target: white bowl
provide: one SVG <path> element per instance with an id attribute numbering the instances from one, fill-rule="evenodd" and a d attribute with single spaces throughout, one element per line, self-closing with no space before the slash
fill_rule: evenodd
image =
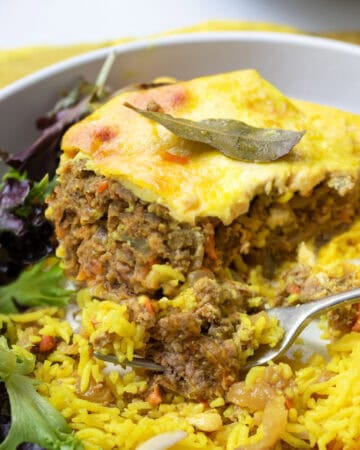
<path id="1" fill-rule="evenodd" d="M 108 82 L 115 88 L 131 83 L 150 80 L 157 76 L 164 75 L 174 76 L 180 79 L 187 79 L 197 76 L 245 68 L 255 68 L 266 78 L 288 95 L 303 99 L 330 105 L 355 112 L 360 113 L 360 47 L 335 41 L 298 35 L 256 32 L 223 32 L 182 35 L 118 45 L 112 48 L 118 55 Z M 76 78 L 82 75 L 90 80 L 94 80 L 104 60 L 111 49 L 107 48 L 85 54 L 50 67 L 14 83 L 0 91 L 0 148 L 12 152 L 16 151 L 29 144 L 36 135 L 34 119 L 52 107 L 61 92 L 72 86 Z"/>
<path id="2" fill-rule="evenodd" d="M 109 81 L 115 89 L 130 83 L 148 81 L 158 76 L 165 75 L 175 76 L 180 79 L 187 79 L 197 76 L 245 68 L 254 68 L 286 94 L 290 96 L 334 106 L 360 114 L 360 47 L 325 39 L 286 34 L 247 32 L 232 32 L 183 35 L 142 42 L 137 42 L 113 47 L 117 56 Z M 36 135 L 34 119 L 53 106 L 58 97 L 59 93 L 72 86 L 76 78 L 82 75 L 91 80 L 95 79 L 104 60 L 111 49 L 107 48 L 79 56 L 36 73 L 15 83 L 0 91 L 0 148 L 9 151 L 16 151 L 28 145 Z M 324 342 L 320 340 L 318 327 L 313 323 L 302 333 L 303 345 L 295 348 L 306 356 L 313 352 L 326 353 Z"/>

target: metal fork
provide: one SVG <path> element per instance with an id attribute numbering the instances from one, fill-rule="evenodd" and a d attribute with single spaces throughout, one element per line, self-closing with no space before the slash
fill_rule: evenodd
<path id="1" fill-rule="evenodd" d="M 266 310 L 268 315 L 277 319 L 284 331 L 284 335 L 281 341 L 274 348 L 265 347 L 257 350 L 253 356 L 248 359 L 246 364 L 241 370 L 247 370 L 254 366 L 261 365 L 278 358 L 284 354 L 294 342 L 299 335 L 309 323 L 323 314 L 337 307 L 360 302 L 360 287 L 352 290 L 326 297 L 322 299 L 295 306 L 285 307 L 278 307 Z M 162 372 L 165 370 L 162 366 L 150 360 L 135 357 L 131 362 L 127 360 L 122 363 L 113 355 L 105 355 L 97 352 L 93 352 L 95 357 L 104 361 L 119 364 L 124 368 L 128 365 L 132 367 L 146 369 L 151 371 Z"/>
<path id="2" fill-rule="evenodd" d="M 278 319 L 280 325 L 284 331 L 284 335 L 281 341 L 273 348 L 266 347 L 255 352 L 253 356 L 248 359 L 246 364 L 242 370 L 247 370 L 254 366 L 261 365 L 278 358 L 286 352 L 306 326 L 313 320 L 318 318 L 323 314 L 332 310 L 340 306 L 348 305 L 360 302 L 360 288 L 359 288 L 326 297 L 322 299 L 295 306 L 285 307 L 277 307 L 265 311 L 271 317 Z"/>
<path id="3" fill-rule="evenodd" d="M 132 360 L 125 360 L 121 363 L 115 355 L 106 355 L 99 352 L 93 352 L 94 357 L 101 360 L 105 362 L 109 362 L 116 365 L 120 365 L 124 369 L 126 369 L 126 366 L 131 366 L 129 367 L 144 369 L 156 372 L 162 372 L 166 369 L 160 365 L 151 360 L 146 359 L 134 356 Z"/>

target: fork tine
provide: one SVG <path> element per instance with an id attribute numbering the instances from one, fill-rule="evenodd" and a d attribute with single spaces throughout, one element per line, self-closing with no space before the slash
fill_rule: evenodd
<path id="1" fill-rule="evenodd" d="M 136 368 L 140 368 L 152 371 L 159 372 L 164 372 L 164 367 L 158 364 L 153 361 L 137 357 L 134 357 L 133 360 L 125 360 L 121 363 L 115 355 L 106 355 L 99 352 L 94 352 L 93 355 L 94 357 L 103 361 L 112 363 L 123 367 L 130 366 Z"/>

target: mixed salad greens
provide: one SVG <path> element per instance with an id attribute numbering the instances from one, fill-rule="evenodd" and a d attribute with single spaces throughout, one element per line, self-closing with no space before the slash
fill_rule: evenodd
<path id="1" fill-rule="evenodd" d="M 1 157 L 9 167 L 0 185 L 0 314 L 11 314 L 21 312 L 27 308 L 47 305 L 65 307 L 72 297 L 73 290 L 68 286 L 62 270 L 56 258 L 51 256 L 56 246 L 52 225 L 45 218 L 45 200 L 54 188 L 56 177 L 55 172 L 60 158 L 60 142 L 65 131 L 72 125 L 96 109 L 108 97 L 109 92 L 104 86 L 115 56 L 111 53 L 106 60 L 94 85 L 81 79 L 75 85 L 55 106 L 52 110 L 35 122 L 41 133 L 38 139 L 27 148 L 13 155 L 2 152 Z M 0 330 L 0 450 L 37 450 L 41 449 L 58 450 L 79 450 L 84 447 L 75 437 L 62 415 L 43 397 L 36 390 L 37 383 L 30 375 L 35 366 L 36 359 L 35 355 L 16 345 L 10 346 L 5 337 L 6 329 L 5 324 Z"/>
<path id="2" fill-rule="evenodd" d="M 2 159 L 10 166 L 10 170 L 5 176 L 0 187 L 0 284 L 6 284 L 17 277 L 24 268 L 42 259 L 53 252 L 55 245 L 52 226 L 45 218 L 44 214 L 45 208 L 44 199 L 51 191 L 55 183 L 55 172 L 59 162 L 61 138 L 67 129 L 97 108 L 108 96 L 109 92 L 105 87 L 106 79 L 114 60 L 114 54 L 110 53 L 103 66 L 94 85 L 82 79 L 78 80 L 74 87 L 62 98 L 56 104 L 54 108 L 36 121 L 37 126 L 41 133 L 38 139 L 28 147 L 13 155 L 1 152 Z"/>
<path id="3" fill-rule="evenodd" d="M 21 173 L 12 167 L 4 177 L 0 189 L 0 285 L 7 284 L 18 276 L 23 268 L 40 260 L 53 252 L 54 246 L 52 225 L 47 221 L 44 215 L 45 207 L 44 199 L 53 189 L 55 178 L 50 182 L 48 174 L 44 175 L 40 182 L 36 182 L 30 179 L 26 172 Z M 3 298 L 0 290 L 0 312 Z"/>
<path id="4" fill-rule="evenodd" d="M 6 438 L 0 445 L 0 450 L 13 450 L 17 448 L 26 449 L 34 449 L 39 447 L 19 445 L 25 442 L 34 443 L 44 448 L 64 450 L 80 450 L 84 447 L 73 434 L 68 426 L 64 417 L 43 397 L 36 390 L 36 381 L 26 375 L 33 371 L 35 366 L 35 356 L 20 347 L 15 346 L 9 348 L 5 338 L 0 335 L 0 379 L 6 389 L 9 399 L 12 421 L 10 426 L 2 424 L 2 431 L 7 429 L 8 433 Z"/>

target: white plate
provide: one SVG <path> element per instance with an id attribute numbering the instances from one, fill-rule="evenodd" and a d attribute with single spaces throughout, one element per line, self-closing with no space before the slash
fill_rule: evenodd
<path id="1" fill-rule="evenodd" d="M 130 83 L 148 81 L 158 76 L 169 75 L 181 79 L 245 68 L 254 68 L 289 96 L 330 105 L 354 112 L 360 113 L 360 47 L 330 40 L 303 36 L 272 33 L 225 32 L 174 36 L 169 38 L 139 42 L 113 47 L 117 57 L 109 81 L 115 89 Z M 93 81 L 110 49 L 103 49 L 83 55 L 45 69 L 13 84 L 0 91 L 0 148 L 9 151 L 18 150 L 29 144 L 36 135 L 34 127 L 34 119 L 49 109 L 58 98 L 59 93 L 72 86 L 76 78 L 82 75 Z M 324 344 L 319 342 L 317 328 L 313 325 L 306 330 L 303 336 L 306 343 L 311 342 L 311 349 L 324 350 Z"/>

